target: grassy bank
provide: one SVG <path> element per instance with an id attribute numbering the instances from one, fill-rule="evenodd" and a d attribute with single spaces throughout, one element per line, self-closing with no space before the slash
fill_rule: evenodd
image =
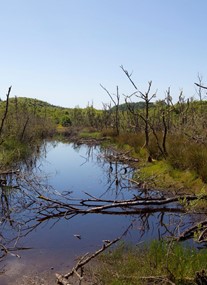
<path id="1" fill-rule="evenodd" d="M 156 284 L 186 285 L 201 284 L 205 283 L 197 283 L 199 274 L 196 272 L 200 272 L 203 270 L 207 270 L 207 265 L 206 261 L 207 257 L 207 251 L 204 249 L 199 251 L 190 247 L 183 247 L 182 245 L 174 243 L 168 243 L 161 241 L 154 241 L 149 245 L 141 244 L 135 247 L 127 246 L 125 244 L 121 244 L 114 250 L 102 255 L 99 259 L 97 268 L 90 273 L 97 279 L 95 284 L 110 285 L 133 285 Z"/>
<path id="2" fill-rule="evenodd" d="M 142 163 L 141 167 L 137 170 L 134 176 L 134 180 L 145 182 L 149 188 L 153 188 L 173 192 L 178 194 L 181 193 L 188 193 L 193 194 L 191 193 L 199 194 L 202 189 L 202 191 L 207 189 L 207 185 L 202 180 L 194 171 L 188 170 L 182 170 L 174 168 L 169 162 L 164 160 L 165 161 L 154 161 L 151 163 Z"/>
<path id="3" fill-rule="evenodd" d="M 35 138 L 37 139 L 30 141 L 32 142 L 21 141 L 15 138 L 8 138 L 0 144 L 0 171 L 4 172 L 8 170 L 15 170 L 16 167 L 18 167 L 19 163 L 35 159 L 35 157 L 39 156 L 40 154 L 39 150 L 42 143 L 42 139 L 38 138 Z"/>

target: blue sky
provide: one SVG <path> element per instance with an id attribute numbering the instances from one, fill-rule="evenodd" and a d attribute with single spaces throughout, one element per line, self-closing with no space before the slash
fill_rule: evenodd
<path id="1" fill-rule="evenodd" d="M 196 96 L 194 83 L 199 72 L 203 77 L 203 83 L 207 83 L 207 38 L 206 34 L 207 22 L 207 0 L 83 0 L 0 0 L 0 33 L 1 37 L 0 54 L 0 96 L 3 100 L 9 86 L 12 85 L 12 96 L 37 98 L 58 106 L 73 107 L 77 106 L 84 107 L 93 102 L 94 107 L 102 109 L 102 103 L 107 103 L 111 100 L 101 87 L 100 83 L 108 89 L 111 93 L 115 93 L 117 84 L 121 94 L 129 95 L 134 91 L 120 67 L 122 64 L 129 72 L 133 72 L 132 78 L 140 90 L 144 92 L 147 87 L 148 81 L 152 80 L 152 91 L 157 91 L 157 100 L 165 98 L 165 91 L 170 85 L 172 98 L 176 101 L 182 89 L 186 98 Z M 125 97 L 121 96 L 121 103 Z"/>

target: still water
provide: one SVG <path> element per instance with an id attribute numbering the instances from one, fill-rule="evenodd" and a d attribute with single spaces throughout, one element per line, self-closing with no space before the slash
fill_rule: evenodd
<path id="1" fill-rule="evenodd" d="M 176 229 L 183 226 L 183 218 L 178 214 L 172 213 L 155 213 L 138 215 L 105 215 L 97 214 L 77 215 L 70 219 L 66 217 L 50 219 L 41 223 L 37 221 L 41 214 L 37 212 L 43 202 L 38 200 L 39 194 L 56 200 L 63 195 L 68 194 L 71 199 L 87 199 L 93 196 L 101 199 L 120 200 L 129 199 L 140 193 L 147 195 L 142 190 L 136 187 L 129 181 L 133 174 L 133 168 L 128 165 L 107 160 L 105 151 L 98 146 L 91 147 L 84 145 L 78 146 L 73 144 L 58 142 L 48 142 L 43 145 L 37 160 L 33 161 L 22 166 L 23 172 L 28 174 L 23 177 L 11 178 L 13 184 L 17 183 L 21 186 L 8 191 L 6 207 L 10 207 L 11 216 L 8 215 L 8 211 L 3 211 L 3 205 L 1 215 L 7 213 L 1 223 L 1 239 L 8 248 L 18 247 L 22 249 L 7 255 L 0 263 L 1 271 L 5 270 L 4 274 L 0 275 L 0 285 L 17 284 L 24 284 L 23 279 L 31 275 L 50 275 L 55 281 L 54 272 L 65 273 L 75 264 L 75 259 L 87 252 L 93 252 L 100 248 L 105 240 L 112 240 L 120 236 L 129 228 L 123 239 L 134 244 L 139 244 L 164 235 L 170 235 Z"/>

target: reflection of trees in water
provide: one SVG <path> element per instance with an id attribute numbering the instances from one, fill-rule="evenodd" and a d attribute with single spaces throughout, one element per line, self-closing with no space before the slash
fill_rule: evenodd
<path id="1" fill-rule="evenodd" d="M 118 198 L 120 194 L 124 200 L 125 194 L 127 192 L 132 189 L 132 185 L 128 179 L 132 177 L 134 170 L 133 165 L 130 165 L 119 160 L 119 153 L 116 151 L 111 149 L 101 148 L 100 146 L 92 145 L 87 147 L 85 155 L 81 157 L 83 157 L 84 161 L 82 165 L 90 161 L 99 166 L 104 174 L 104 178 L 106 182 L 105 187 L 106 190 L 102 193 L 100 193 L 100 197 L 104 197 L 105 195 L 110 196 L 115 195 L 116 198 Z M 75 149 L 80 149 L 81 147 L 79 144 L 78 146 L 74 145 Z M 121 154 L 120 157 L 121 159 Z"/>
<path id="2" fill-rule="evenodd" d="M 30 220 L 34 218 L 33 213 L 39 202 L 37 197 L 40 193 L 44 193 L 49 190 L 46 177 L 42 176 L 40 171 L 37 171 L 41 163 L 40 154 L 45 152 L 41 152 L 38 146 L 31 157 L 23 163 L 18 163 L 14 168 L 18 170 L 11 170 L 0 172 L 0 261 L 2 261 L 5 256 L 10 255 L 18 256 L 15 252 L 25 249 L 18 245 L 20 239 L 28 229 Z"/>

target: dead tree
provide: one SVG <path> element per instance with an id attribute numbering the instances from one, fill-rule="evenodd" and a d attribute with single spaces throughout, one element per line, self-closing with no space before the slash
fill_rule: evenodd
<path id="1" fill-rule="evenodd" d="M 8 90 L 8 92 L 6 96 L 6 105 L 3 117 L 2 118 L 1 124 L 0 127 L 0 135 L 1 137 L 5 121 L 7 116 L 9 104 L 9 98 L 12 86 L 10 86 Z"/>
<path id="2" fill-rule="evenodd" d="M 149 148 L 149 135 L 150 131 L 149 114 L 149 106 L 152 99 L 156 97 L 156 92 L 151 95 L 150 94 L 151 89 L 152 81 L 149 81 L 148 84 L 148 88 L 146 92 L 144 93 L 140 91 L 131 78 L 131 74 L 129 74 L 127 70 L 122 66 L 121 67 L 121 68 L 126 75 L 128 79 L 129 79 L 136 91 L 131 95 L 128 97 L 130 98 L 134 95 L 139 98 L 145 101 L 145 113 L 144 117 L 141 113 L 139 113 L 139 117 L 143 120 L 145 127 L 145 142 L 144 147 Z"/>
<path id="3" fill-rule="evenodd" d="M 111 104 L 103 103 L 102 102 L 103 106 L 103 110 L 101 119 L 102 123 L 102 128 L 108 129 L 109 126 L 111 121 L 112 113 Z"/>
<path id="4" fill-rule="evenodd" d="M 116 135 L 119 135 L 120 130 L 119 129 L 120 125 L 119 112 L 119 106 L 120 98 L 118 86 L 116 88 L 116 102 L 110 92 L 104 87 L 100 84 L 100 85 L 106 92 L 107 93 L 114 104 L 115 108 L 115 125 Z"/>
<path id="5" fill-rule="evenodd" d="M 154 128 L 152 124 L 151 127 L 151 128 L 156 140 L 158 147 L 165 158 L 168 156 L 166 145 L 167 139 L 167 135 L 170 128 L 170 116 L 171 112 L 174 108 L 172 101 L 172 98 L 170 94 L 170 86 L 166 92 L 166 96 L 165 100 L 167 104 L 162 107 L 161 108 L 161 113 L 163 133 L 162 140 L 162 144 L 159 143 L 158 137 Z"/>
<path id="6" fill-rule="evenodd" d="M 128 99 L 126 96 L 125 101 L 127 108 L 128 112 L 132 115 L 134 121 L 135 129 L 135 133 L 139 133 L 138 132 L 140 128 L 139 127 L 139 116 L 140 118 L 139 110 L 137 109 L 135 104 L 130 104 L 131 102 L 130 103 L 126 100 Z"/>
<path id="7" fill-rule="evenodd" d="M 204 87 L 203 82 L 203 77 L 202 75 L 198 73 L 197 77 L 198 81 L 199 82 L 194 84 L 198 87 L 196 89 L 196 93 L 197 93 L 199 97 L 199 101 L 202 101 L 203 99 L 203 89 L 207 89 L 207 87 Z"/>

